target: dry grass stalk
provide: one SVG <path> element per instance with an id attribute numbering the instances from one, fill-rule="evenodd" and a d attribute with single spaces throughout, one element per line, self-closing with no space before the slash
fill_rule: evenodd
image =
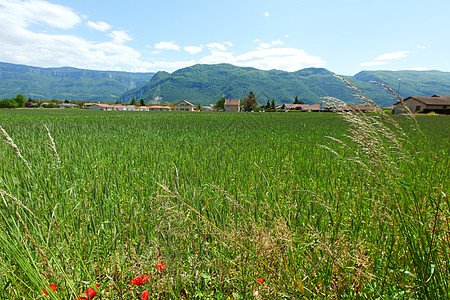
<path id="1" fill-rule="evenodd" d="M 25 164 L 30 171 L 32 171 L 31 167 L 27 160 L 23 157 L 17 145 L 16 145 L 8 134 L 0 124 L 0 128 L 1 134 L 5 137 L 6 141 L 5 142 L 11 146 L 19 157 Z"/>
<path id="2" fill-rule="evenodd" d="M 56 161 L 56 167 L 59 168 L 61 164 L 61 160 L 59 155 L 56 149 L 56 146 L 48 128 L 45 124 L 44 126 L 47 132 L 50 142 L 49 146 L 53 152 L 54 157 L 55 155 Z"/>

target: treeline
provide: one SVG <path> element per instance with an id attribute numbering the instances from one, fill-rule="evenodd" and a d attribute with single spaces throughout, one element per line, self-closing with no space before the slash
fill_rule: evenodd
<path id="1" fill-rule="evenodd" d="M 24 95 L 20 94 L 19 94 L 15 96 L 17 97 L 11 98 L 7 98 L 0 100 L 0 108 L 12 108 L 25 107 L 25 105 L 27 101 Z"/>

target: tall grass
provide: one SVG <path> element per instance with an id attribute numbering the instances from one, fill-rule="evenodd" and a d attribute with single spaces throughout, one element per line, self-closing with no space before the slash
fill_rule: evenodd
<path id="1" fill-rule="evenodd" d="M 348 297 L 374 299 L 448 297 L 449 270 L 448 261 L 449 225 L 448 172 L 449 122 L 446 116 L 423 117 L 416 120 L 428 137 L 427 141 L 402 117 L 396 117 L 391 124 L 378 114 L 371 117 L 353 112 L 353 117 L 367 128 L 367 134 L 334 114 L 280 114 L 140 113 L 73 111 L 0 111 L 0 123 L 6 135 L 0 149 L 1 222 L 0 227 L 0 299 L 36 298 L 73 299 L 89 287 L 100 284 L 99 299 L 138 299 L 142 290 L 127 283 L 137 274 L 149 274 L 154 277 L 145 287 L 155 299 L 267 299 L 276 298 L 299 299 Z M 41 290 L 54 282 L 59 288 L 45 297 Z M 166 264 L 164 271 L 158 271 L 154 266 L 163 260 Z M 379 137 L 379 149 L 373 146 Z M 319 145 L 332 149 L 334 155 Z"/>

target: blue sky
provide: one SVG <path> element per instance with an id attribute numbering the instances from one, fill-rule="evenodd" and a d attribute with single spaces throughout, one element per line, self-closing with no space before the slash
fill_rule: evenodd
<path id="1" fill-rule="evenodd" d="M 138 72 L 170 71 L 199 63 L 228 63 L 267 70 L 274 69 L 293 71 L 308 67 L 323 67 L 340 75 L 353 75 L 362 70 L 433 70 L 450 71 L 450 0 L 340 0 L 229 0 L 225 1 L 205 0 L 131 0 L 127 1 L 97 0 L 0 0 L 0 61 L 44 67 L 59 67 L 64 66 L 100 70 L 118 70 Z"/>

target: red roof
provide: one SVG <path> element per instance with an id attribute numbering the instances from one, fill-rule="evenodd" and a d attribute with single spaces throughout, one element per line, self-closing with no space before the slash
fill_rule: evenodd
<path id="1" fill-rule="evenodd" d="M 224 105 L 229 106 L 239 106 L 240 104 L 240 99 L 226 99 L 225 103 L 224 104 Z"/>
<path id="2" fill-rule="evenodd" d="M 177 105 L 184 102 L 185 103 L 191 106 L 196 107 L 195 105 L 185 100 L 184 100 L 182 101 L 181 101 L 175 104 L 176 105 Z"/>

